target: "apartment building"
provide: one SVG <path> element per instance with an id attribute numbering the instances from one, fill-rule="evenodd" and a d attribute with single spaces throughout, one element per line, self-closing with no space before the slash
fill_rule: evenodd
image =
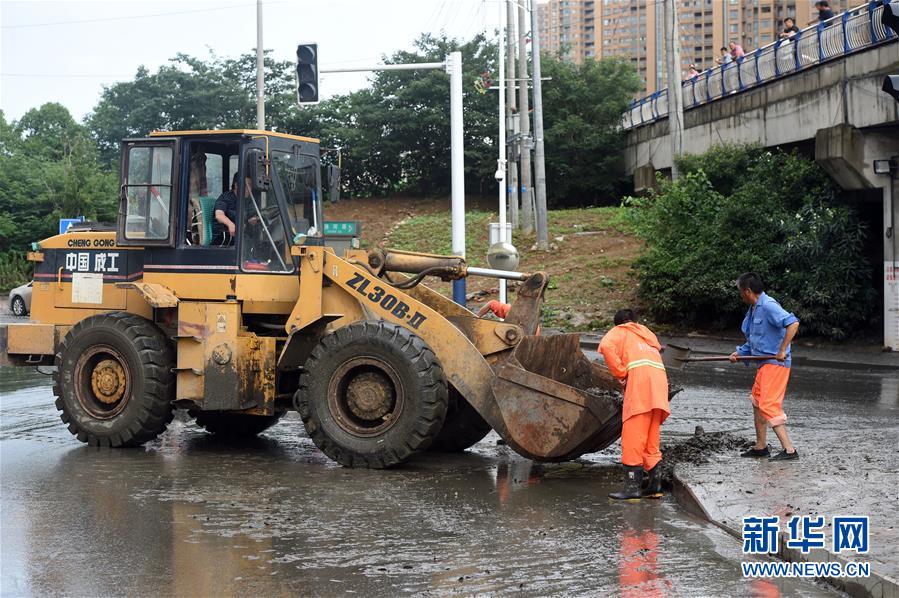
<path id="1" fill-rule="evenodd" d="M 662 0 L 548 0 L 537 4 L 541 22 L 540 43 L 545 51 L 561 52 L 564 58 L 578 63 L 609 56 L 628 56 L 635 65 L 644 85 L 642 93 L 650 93 L 666 86 L 666 73 L 663 5 Z M 798 27 L 802 28 L 818 19 L 813 0 L 675 0 L 678 11 L 682 66 L 685 73 L 692 62 L 702 69 L 712 67 L 720 56 L 720 49 L 733 40 L 747 51 L 772 43 L 782 29 L 782 19 L 788 16 L 794 17 Z M 847 8 L 848 0 L 829 0 L 835 13 Z"/>

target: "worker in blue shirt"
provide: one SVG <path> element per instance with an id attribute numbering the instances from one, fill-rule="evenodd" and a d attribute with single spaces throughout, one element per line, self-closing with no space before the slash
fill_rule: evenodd
<path id="1" fill-rule="evenodd" d="M 745 343 L 737 347 L 730 357 L 731 362 L 737 362 L 739 356 L 753 355 L 758 356 L 770 355 L 772 359 L 757 361 L 758 368 L 750 399 L 753 405 L 756 440 L 755 445 L 743 453 L 742 457 L 767 457 L 773 461 L 798 459 L 799 455 L 788 436 L 785 424 L 786 416 L 782 407 L 790 372 L 791 360 L 790 344 L 799 328 L 799 319 L 793 314 L 788 312 L 773 298 L 765 294 L 761 277 L 755 273 L 749 272 L 741 275 L 736 283 L 742 300 L 750 306 L 742 325 L 742 331 L 746 339 Z M 766 440 L 767 424 L 771 426 L 784 449 L 772 458 Z"/>

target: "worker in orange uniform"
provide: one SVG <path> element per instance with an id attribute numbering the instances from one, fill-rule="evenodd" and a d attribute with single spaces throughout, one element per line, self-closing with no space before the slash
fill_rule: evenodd
<path id="1" fill-rule="evenodd" d="M 602 339 L 599 348 L 610 371 L 624 386 L 624 398 L 622 415 L 623 424 L 621 437 L 622 459 L 626 474 L 624 488 L 619 492 L 611 493 L 609 497 L 617 499 L 657 498 L 661 496 L 661 474 L 659 464 L 662 458 L 660 450 L 660 426 L 670 413 L 668 395 L 668 381 L 660 353 L 661 346 L 655 334 L 646 327 L 635 322 L 634 311 L 623 308 L 614 315 L 614 326 Z"/>
<path id="2" fill-rule="evenodd" d="M 478 311 L 477 316 L 482 317 L 491 312 L 498 318 L 504 320 L 507 316 L 511 308 L 511 304 L 504 303 L 497 300 L 492 300 L 487 303 Z"/>

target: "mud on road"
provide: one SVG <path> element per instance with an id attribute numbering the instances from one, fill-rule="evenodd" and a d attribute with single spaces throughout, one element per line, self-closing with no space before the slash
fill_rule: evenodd
<path id="1" fill-rule="evenodd" d="M 661 463 L 662 469 L 662 478 L 667 488 L 671 488 L 674 472 L 676 467 L 683 464 L 704 464 L 710 462 L 713 455 L 718 455 L 745 450 L 753 441 L 747 438 L 738 436 L 726 431 L 706 433 L 699 425 L 694 435 L 688 438 L 673 442 L 667 442 L 662 444 L 663 459 Z"/>
<path id="2" fill-rule="evenodd" d="M 746 595 L 762 591 L 795 595 L 828 595 L 829 589 L 809 583 L 746 580 L 739 576 L 740 545 L 719 529 L 687 515 L 670 500 L 618 504 L 605 496 L 621 482 L 615 450 L 575 462 L 542 465 L 520 458 L 491 435 L 463 455 L 424 455 L 397 470 L 375 471 L 340 468 L 323 456 L 303 432 L 300 420 L 292 414 L 257 439 L 240 444 L 218 442 L 182 415 L 162 437 L 142 449 L 124 450 L 87 448 L 71 437 L 53 407 L 49 380 L 26 369 L 0 369 L 0 507 L 3 557 L 0 563 L 0 592 L 4 595 L 336 595 L 574 595 Z"/>

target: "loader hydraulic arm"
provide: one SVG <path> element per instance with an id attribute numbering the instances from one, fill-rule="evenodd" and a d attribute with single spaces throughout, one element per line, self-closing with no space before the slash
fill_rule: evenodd
<path id="1" fill-rule="evenodd" d="M 445 281 L 461 279 L 470 276 L 480 276 L 503 279 L 524 281 L 532 275 L 524 273 L 468 266 L 464 258 L 460 256 L 444 256 L 395 250 L 384 250 L 379 249 L 368 252 L 367 265 L 368 269 L 377 276 L 387 273 L 402 273 L 419 275 L 412 279 L 417 284 L 426 276 L 433 276 L 438 277 Z"/>

